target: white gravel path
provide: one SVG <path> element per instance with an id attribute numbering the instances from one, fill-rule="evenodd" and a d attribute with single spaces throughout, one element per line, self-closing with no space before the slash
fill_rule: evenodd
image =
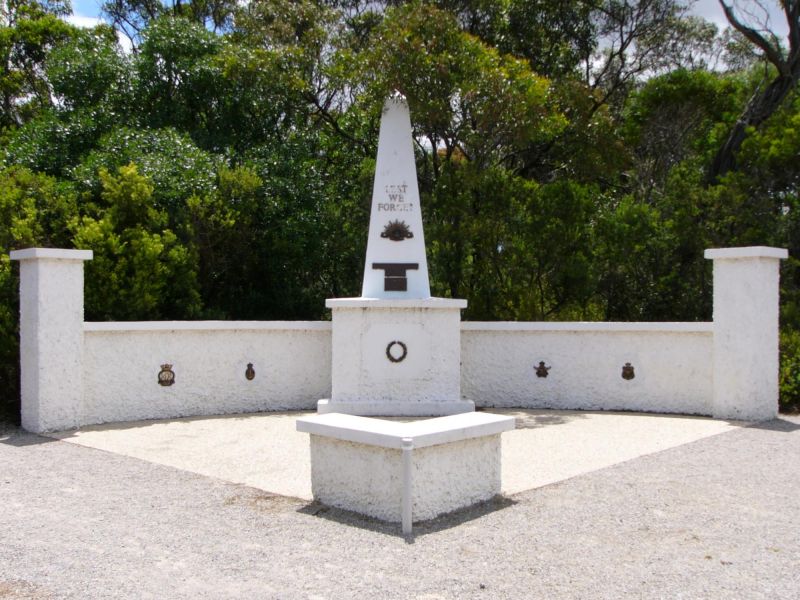
<path id="1" fill-rule="evenodd" d="M 0 434 L 0 593 L 2 598 L 559 598 L 799 598 L 800 594 L 800 417 L 787 417 L 759 426 L 737 428 L 415 526 L 414 535 L 405 539 L 393 525 L 150 462 L 15 431 Z"/>
<path id="2" fill-rule="evenodd" d="M 309 435 L 295 431 L 295 419 L 311 413 L 291 412 L 207 417 L 102 425 L 51 435 L 65 441 L 129 456 L 260 489 L 277 494 L 311 500 Z M 629 413 L 534 410 L 491 410 L 497 413 L 515 416 L 518 429 L 502 435 L 502 492 L 512 494 L 557 482 L 648 454 L 735 429 L 739 425 L 707 418 Z"/>

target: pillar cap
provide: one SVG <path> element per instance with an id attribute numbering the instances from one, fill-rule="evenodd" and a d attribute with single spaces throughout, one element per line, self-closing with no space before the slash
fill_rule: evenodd
<path id="1" fill-rule="evenodd" d="M 784 259 L 788 258 L 788 250 L 783 248 L 770 247 L 764 246 L 753 246 L 749 247 L 719 248 L 705 250 L 704 255 L 705 259 L 730 259 L 753 258 L 763 258 Z"/>
<path id="2" fill-rule="evenodd" d="M 47 259 L 68 260 L 78 261 L 93 260 L 93 250 L 58 249 L 53 248 L 27 248 L 10 252 L 10 259 L 22 261 L 25 260 Z"/>

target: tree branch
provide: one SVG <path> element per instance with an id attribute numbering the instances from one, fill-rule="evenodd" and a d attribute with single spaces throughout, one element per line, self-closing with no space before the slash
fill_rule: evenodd
<path id="1" fill-rule="evenodd" d="M 774 65 L 782 75 L 787 76 L 790 70 L 789 66 L 783 58 L 779 49 L 771 44 L 756 30 L 742 23 L 735 14 L 732 5 L 725 4 L 724 0 L 719 0 L 727 19 L 732 26 L 743 35 L 752 43 L 763 51 L 770 63 Z"/>
<path id="2" fill-rule="evenodd" d="M 790 44 L 789 53 L 789 63 L 797 61 L 800 56 L 800 0 L 785 0 L 783 3 L 789 29 L 788 35 Z"/>

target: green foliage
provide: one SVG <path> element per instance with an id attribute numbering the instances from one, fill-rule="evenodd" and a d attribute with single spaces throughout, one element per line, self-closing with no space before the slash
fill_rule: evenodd
<path id="1" fill-rule="evenodd" d="M 409 98 L 433 293 L 470 299 L 467 319 L 545 319 L 698 320 L 711 318 L 711 272 L 702 250 L 714 246 L 771 245 L 789 247 L 791 258 L 782 264 L 782 407 L 797 403 L 800 318 L 800 97 L 795 94 L 757 128 L 748 129 L 733 170 L 711 184 L 706 179 L 713 159 L 760 82 L 777 74 L 758 66 L 745 41 L 685 15 L 678 0 L 655 0 L 648 3 L 455 0 L 286 0 L 155 2 L 148 0 L 110 0 L 105 6 L 115 25 L 132 35 L 135 51 L 125 55 L 108 26 L 78 31 L 57 18 L 67 7 L 62 2 L 13 1 L 0 24 L 0 160 L 0 252 L 31 245 L 91 248 L 96 258 L 86 265 L 86 314 L 89 319 L 234 318 L 253 319 L 323 319 L 325 298 L 360 293 L 380 112 L 385 96 L 397 90 Z M 17 398 L 16 274 L 6 258 L 0 264 L 0 383 Z M 727 46 L 727 71 L 706 69 L 707 60 Z"/>
<path id="2" fill-rule="evenodd" d="M 128 58 L 122 53 L 117 42 L 115 32 L 107 26 L 99 26 L 91 30 L 81 30 L 66 42 L 55 47 L 46 59 L 46 70 L 53 94 L 57 96 L 64 108 L 70 111 L 85 108 L 103 106 L 110 110 L 119 111 L 129 103 L 130 87 L 128 71 L 130 67 Z"/>
<path id="3" fill-rule="evenodd" d="M 0 25 L 0 98 L 0 128 L 13 128 L 27 121 L 41 108 L 51 104 L 47 79 L 42 77 L 43 65 L 49 53 L 56 44 L 67 39 L 75 33 L 75 28 L 62 21 L 59 16 L 70 13 L 69 3 L 56 2 L 50 3 L 33 0 L 10 0 L 4 3 Z"/>
<path id="4" fill-rule="evenodd" d="M 63 246 L 68 240 L 64 232 L 69 219 L 76 211 L 75 193 L 70 185 L 47 176 L 32 172 L 26 168 L 13 167 L 0 171 L 0 219 L 2 223 L 0 230 L 0 246 L 5 250 L 35 246 L 54 247 Z"/>
<path id="5" fill-rule="evenodd" d="M 0 403 L 0 420 L 6 412 L 13 421 L 18 417 L 19 378 L 18 313 L 18 270 L 12 266 L 8 253 L 12 250 L 28 247 L 70 247 L 67 223 L 76 210 L 75 194 L 69 185 L 42 174 L 34 173 L 25 168 L 13 167 L 0 170 L 0 388 L 4 390 L 4 401 Z"/>
<path id="6" fill-rule="evenodd" d="M 122 127 L 115 129 L 101 139 L 97 145 L 74 170 L 73 176 L 90 199 L 96 201 L 101 193 L 101 182 L 99 174 L 103 169 L 109 172 L 114 172 L 121 167 L 132 163 L 136 164 L 141 174 L 151 180 L 154 187 L 152 198 L 158 208 L 166 210 L 173 225 L 179 220 L 187 199 L 193 195 L 210 193 L 215 185 L 218 158 L 198 148 L 189 137 L 169 128 L 161 129 L 133 129 Z"/>
<path id="7" fill-rule="evenodd" d="M 581 62 L 591 55 L 596 45 L 596 28 L 595 21 L 592 17 L 592 2 L 565 2 L 549 0 L 512 0 L 508 9 L 507 32 L 502 36 L 498 45 L 502 50 L 529 60 L 532 68 L 535 72 L 548 77 L 563 77 L 575 72 Z"/>
<path id="8" fill-rule="evenodd" d="M 5 148 L 5 164 L 22 166 L 54 176 L 68 177 L 72 168 L 97 144 L 97 140 L 112 126 L 108 115 L 92 108 L 82 108 L 59 115 L 51 111 L 42 112 L 18 130 Z"/>
<path id="9" fill-rule="evenodd" d="M 590 189 L 571 183 L 537 184 L 498 168 L 483 170 L 466 161 L 447 167 L 430 199 L 422 202 L 426 210 L 428 246 L 435 290 L 448 296 L 470 298 L 466 316 L 471 319 L 516 319 L 529 320 L 566 319 L 585 312 L 581 309 L 591 293 L 589 259 L 591 241 L 590 222 L 594 210 Z"/>
<path id="10" fill-rule="evenodd" d="M 144 39 L 135 63 L 137 77 L 135 91 L 137 103 L 147 117 L 146 125 L 156 128 L 172 125 L 181 128 L 190 127 L 197 116 L 195 103 L 203 101 L 204 88 L 210 84 L 208 71 L 204 67 L 204 60 L 217 52 L 222 41 L 200 25 L 181 18 L 166 16 L 152 21 L 144 35 Z"/>
<path id="11" fill-rule="evenodd" d="M 781 333 L 780 344 L 780 371 L 779 382 L 781 411 L 794 412 L 800 411 L 800 330 L 788 330 Z"/>
<path id="12" fill-rule="evenodd" d="M 562 130 L 565 120 L 548 102 L 549 82 L 533 73 L 525 62 L 503 54 L 461 31 L 456 20 L 450 14 L 425 5 L 411 4 L 389 12 L 385 21 L 375 32 L 362 63 L 365 88 L 374 106 L 381 106 L 384 96 L 396 89 L 407 97 L 417 127 L 433 144 L 444 143 L 450 158 L 457 147 L 468 159 L 487 166 L 504 158 L 514 150 L 539 140 L 545 140 Z"/>
<path id="13" fill-rule="evenodd" d="M 126 60 L 117 45 L 114 32 L 104 26 L 88 31 L 80 30 L 54 48 L 48 55 L 44 65 L 51 91 L 47 94 L 59 100 L 56 106 L 44 108 L 14 133 L 5 148 L 5 162 L 26 167 L 60 177 L 68 176 L 69 172 L 97 143 L 101 136 L 114 127 L 131 102 Z"/>
<path id="14" fill-rule="evenodd" d="M 166 225 L 169 219 L 165 211 L 155 207 L 152 198 L 154 188 L 149 179 L 139 174 L 136 166 L 132 164 L 119 168 L 116 176 L 101 168 L 99 175 L 102 188 L 102 204 L 98 209 L 96 217 L 86 216 L 74 218 L 70 223 L 75 247 L 94 250 L 94 259 L 87 265 L 85 311 L 88 320 L 106 320 L 112 318 L 123 320 L 144 320 L 190 318 L 200 313 L 201 303 L 196 280 L 196 267 L 193 254 Z"/>
<path id="15" fill-rule="evenodd" d="M 117 29 L 121 30 L 137 47 L 143 33 L 153 21 L 161 17 L 177 17 L 198 25 L 210 31 L 219 32 L 229 28 L 237 3 L 233 0 L 106 0 L 102 5 L 103 10 Z"/>

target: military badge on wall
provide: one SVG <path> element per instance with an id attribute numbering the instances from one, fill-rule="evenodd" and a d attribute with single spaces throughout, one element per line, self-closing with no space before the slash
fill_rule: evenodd
<path id="1" fill-rule="evenodd" d="M 173 370 L 171 364 L 163 364 L 159 373 L 158 374 L 158 381 L 159 385 L 164 386 L 170 386 L 174 384 L 175 380 L 175 374 Z"/>
<path id="2" fill-rule="evenodd" d="M 631 380 L 635 378 L 635 374 L 634 367 L 628 361 L 622 368 L 622 378 L 626 380 Z"/>

